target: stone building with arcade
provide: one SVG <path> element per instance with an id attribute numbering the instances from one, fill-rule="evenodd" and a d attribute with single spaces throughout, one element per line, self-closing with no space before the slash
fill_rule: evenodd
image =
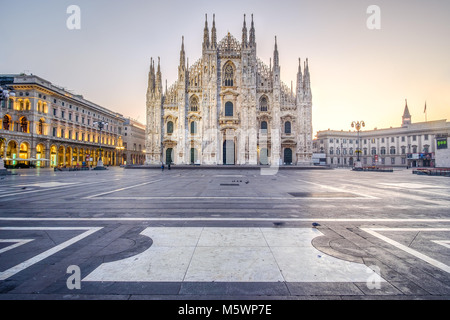
<path id="1" fill-rule="evenodd" d="M 86 99 L 35 75 L 19 74 L 12 75 L 0 75 L 0 85 L 4 88 L 8 87 L 15 95 L 2 100 L 0 104 L 0 139 L 0 155 L 7 167 L 24 166 L 50 167 L 63 166 L 71 167 L 80 166 L 96 166 L 99 159 L 101 148 L 103 165 L 120 165 L 122 161 L 119 150 L 122 146 L 122 130 L 125 119 L 122 115 L 91 102 Z M 97 122 L 102 122 L 106 125 L 100 130 Z"/>

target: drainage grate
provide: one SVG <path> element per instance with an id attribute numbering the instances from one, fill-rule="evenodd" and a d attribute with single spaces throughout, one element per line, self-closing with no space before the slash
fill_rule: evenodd
<path id="1" fill-rule="evenodd" d="M 226 183 L 221 183 L 220 186 L 238 186 L 241 184 Z"/>
<path id="2" fill-rule="evenodd" d="M 287 193 L 294 197 L 305 198 L 355 198 L 359 196 L 357 195 L 352 193 L 340 192 L 321 192 L 323 193 L 317 192 L 290 192 L 292 193 Z"/>

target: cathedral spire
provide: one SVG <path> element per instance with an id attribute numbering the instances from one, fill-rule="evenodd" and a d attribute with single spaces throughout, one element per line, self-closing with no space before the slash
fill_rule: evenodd
<path id="1" fill-rule="evenodd" d="M 213 14 L 213 20 L 211 34 L 211 48 L 214 49 L 217 47 L 217 39 L 215 23 L 215 14 Z"/>
<path id="2" fill-rule="evenodd" d="M 156 80 L 155 87 L 158 93 L 162 93 L 162 77 L 160 65 L 160 57 L 158 57 L 158 63 L 156 76 Z"/>
<path id="3" fill-rule="evenodd" d="M 247 39 L 247 31 L 246 22 L 245 17 L 246 19 L 246 15 L 244 13 L 244 19 L 242 31 L 242 48 L 246 48 L 248 46 Z"/>
<path id="4" fill-rule="evenodd" d="M 148 78 L 148 93 L 152 93 L 154 88 L 153 67 L 152 69 L 153 63 L 153 58 L 151 58 L 150 63 L 149 73 Z"/>
<path id="5" fill-rule="evenodd" d="M 250 16 L 252 17 L 250 33 L 249 44 L 250 47 L 255 48 L 256 46 L 255 31 L 253 18 L 253 14 Z"/>
<path id="6" fill-rule="evenodd" d="M 184 36 L 182 36 L 182 43 L 180 53 L 180 67 L 184 69 L 185 67 L 185 58 L 184 41 Z"/>
<path id="7" fill-rule="evenodd" d="M 304 77 L 303 82 L 304 80 L 303 86 L 303 90 L 305 95 L 309 97 L 311 100 L 311 94 L 310 77 L 309 66 L 308 62 L 308 58 L 307 57 L 304 66 Z"/>
<path id="8" fill-rule="evenodd" d="M 210 47 L 209 36 L 209 32 L 207 18 L 207 14 L 205 14 L 205 23 L 204 34 L 203 45 L 203 49 L 208 49 Z"/>
<path id="9" fill-rule="evenodd" d="M 274 69 L 279 68 L 279 56 L 277 44 L 277 38 L 275 35 L 275 40 L 274 57 Z"/>
<path id="10" fill-rule="evenodd" d="M 297 75 L 297 95 L 301 95 L 302 94 L 303 84 L 303 78 L 301 66 L 301 60 L 299 57 L 299 63 Z"/>

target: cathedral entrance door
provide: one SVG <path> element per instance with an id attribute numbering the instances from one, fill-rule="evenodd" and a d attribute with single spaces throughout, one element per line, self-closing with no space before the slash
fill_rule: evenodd
<path id="1" fill-rule="evenodd" d="M 267 165 L 268 163 L 268 149 L 266 148 L 262 148 L 260 151 L 260 164 L 263 165 Z"/>
<path id="2" fill-rule="evenodd" d="M 234 165 L 235 163 L 235 145 L 233 140 L 225 140 L 223 146 L 223 164 L 226 165 Z"/>
<path id="3" fill-rule="evenodd" d="M 172 155 L 173 150 L 172 148 L 168 148 L 166 151 L 166 163 L 167 165 L 172 163 L 173 162 Z"/>
<path id="4" fill-rule="evenodd" d="M 287 164 L 292 164 L 292 149 L 288 148 L 287 147 L 284 151 L 284 163 Z"/>

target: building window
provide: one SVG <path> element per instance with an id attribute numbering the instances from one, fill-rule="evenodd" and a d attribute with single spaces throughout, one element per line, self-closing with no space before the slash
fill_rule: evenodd
<path id="1" fill-rule="evenodd" d="M 401 158 L 401 162 L 403 165 L 406 164 L 406 158 Z"/>
<path id="2" fill-rule="evenodd" d="M 172 134 L 173 132 L 173 122 L 171 121 L 170 120 L 167 124 L 167 132 L 168 134 Z"/>
<path id="3" fill-rule="evenodd" d="M 197 97 L 195 96 L 194 95 L 191 99 L 190 104 L 190 111 L 197 112 L 199 108 L 198 109 L 199 105 L 199 102 Z"/>
<path id="4" fill-rule="evenodd" d="M 43 126 L 44 128 L 44 122 L 41 118 L 38 123 L 38 131 L 37 133 L 41 135 L 45 134 L 44 133 Z"/>
<path id="5" fill-rule="evenodd" d="M 417 139 L 416 135 L 413 135 L 412 138 L 413 141 L 416 141 Z"/>
<path id="6" fill-rule="evenodd" d="M 394 165 L 395 163 L 395 159 L 393 156 L 391 159 L 391 164 Z"/>
<path id="7" fill-rule="evenodd" d="M 381 155 L 385 155 L 386 153 L 386 148 L 384 147 L 382 147 L 380 151 Z"/>
<path id="8" fill-rule="evenodd" d="M 334 151 L 333 148 L 330 148 L 330 153 L 329 151 L 330 155 L 333 155 Z"/>
<path id="9" fill-rule="evenodd" d="M 371 151 L 372 156 L 373 155 L 376 155 L 376 149 L 374 146 Z"/>
<path id="10" fill-rule="evenodd" d="M 405 142 L 405 136 L 402 136 L 401 141 L 404 142 Z"/>
<path id="11" fill-rule="evenodd" d="M 266 121 L 262 121 L 261 124 L 260 129 L 261 127 L 261 132 L 263 133 L 267 133 L 268 125 Z"/>
<path id="12" fill-rule="evenodd" d="M 225 107 L 225 116 L 230 117 L 232 117 L 234 112 L 233 111 L 233 103 L 231 102 L 226 102 Z"/>
<path id="13" fill-rule="evenodd" d="M 53 128 L 53 132 L 52 133 L 53 137 L 56 137 L 57 135 L 57 128 Z"/>
<path id="14" fill-rule="evenodd" d="M 197 123 L 194 121 L 192 121 L 190 125 L 190 133 L 192 134 L 196 134 L 197 132 Z"/>
<path id="15" fill-rule="evenodd" d="M 411 152 L 413 153 L 417 153 L 417 146 L 412 146 L 413 151 Z"/>
<path id="16" fill-rule="evenodd" d="M 424 140 L 428 140 L 429 139 L 429 135 L 427 134 L 424 135 Z"/>
<path id="17" fill-rule="evenodd" d="M 260 100 L 260 111 L 265 112 L 269 111 L 268 110 L 268 102 L 266 97 L 264 95 Z"/>
<path id="18" fill-rule="evenodd" d="M 20 120 L 20 132 L 28 133 L 28 122 L 26 117 L 22 117 Z"/>
<path id="19" fill-rule="evenodd" d="M 394 143 L 395 141 L 394 137 L 391 137 L 391 143 Z"/>
<path id="20" fill-rule="evenodd" d="M 291 134 L 291 124 L 288 120 L 286 123 L 285 121 L 285 134 Z"/>
<path id="21" fill-rule="evenodd" d="M 397 152 L 396 151 L 395 147 L 390 147 L 390 154 L 393 155 Z"/>
<path id="22" fill-rule="evenodd" d="M 233 67 L 231 63 L 229 63 L 225 65 L 224 70 L 224 80 L 223 85 L 227 87 L 235 86 L 234 85 L 234 71 Z"/>

